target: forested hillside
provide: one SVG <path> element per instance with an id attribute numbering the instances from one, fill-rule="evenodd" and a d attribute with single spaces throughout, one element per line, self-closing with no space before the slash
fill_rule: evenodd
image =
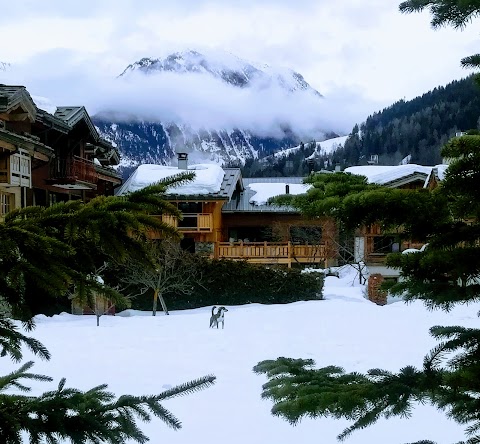
<path id="1" fill-rule="evenodd" d="M 475 81 L 473 75 L 461 80 L 456 80 L 445 86 L 440 86 L 410 101 L 401 100 L 386 108 L 370 116 L 360 125 L 355 125 L 343 146 L 330 153 L 315 149 L 316 142 L 305 140 L 298 149 L 284 150 L 282 155 L 277 154 L 268 156 L 262 159 L 248 159 L 242 169 L 244 176 L 277 176 L 304 175 L 313 170 L 327 169 L 333 170 L 337 164 L 344 168 L 349 166 L 367 164 L 372 155 L 377 155 L 379 165 L 392 165 L 400 163 L 404 159 L 409 162 L 424 165 L 434 165 L 442 162 L 440 151 L 441 147 L 458 132 L 480 128 L 480 86 Z"/>
<path id="2" fill-rule="evenodd" d="M 397 164 L 406 156 L 411 155 L 410 162 L 426 165 L 441 163 L 440 148 L 457 132 L 477 128 L 480 115 L 480 86 L 476 83 L 473 75 L 464 79 L 452 82 L 445 86 L 438 87 L 410 101 L 401 100 L 389 107 L 368 117 L 360 126 L 355 125 L 343 148 L 335 152 L 333 161 L 342 163 L 346 166 L 358 164 L 365 164 L 372 154 L 378 154 L 380 164 Z"/>

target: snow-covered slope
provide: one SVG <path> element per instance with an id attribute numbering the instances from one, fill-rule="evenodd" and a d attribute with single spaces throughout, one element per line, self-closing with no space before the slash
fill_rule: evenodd
<path id="1" fill-rule="evenodd" d="M 316 142 L 316 146 L 314 152 L 308 157 L 312 158 L 316 157 L 322 154 L 330 154 L 338 148 L 343 146 L 345 142 L 349 135 L 345 136 L 341 136 L 324 140 L 320 142 Z M 275 158 L 280 158 L 285 157 L 296 152 L 301 149 L 301 145 L 297 145 L 297 146 L 282 150 L 277 151 L 274 155 Z"/>

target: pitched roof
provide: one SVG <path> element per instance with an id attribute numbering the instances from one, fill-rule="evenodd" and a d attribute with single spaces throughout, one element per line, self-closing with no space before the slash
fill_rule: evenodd
<path id="1" fill-rule="evenodd" d="M 109 164 L 118 165 L 120 161 L 120 158 L 118 150 L 112 143 L 102 138 L 99 134 L 89 115 L 84 106 L 65 106 L 61 107 L 57 107 L 53 118 L 62 122 L 67 125 L 70 130 L 81 121 L 85 122 L 96 145 L 96 154 L 101 163 L 105 163 Z"/>
<path id="2" fill-rule="evenodd" d="M 165 197 L 172 200 L 229 200 L 237 188 L 241 188 L 241 176 L 240 169 L 236 168 L 229 168 L 223 169 L 216 164 L 204 164 L 190 165 L 188 170 L 183 170 L 173 166 L 169 166 L 150 164 L 144 164 L 139 166 L 116 192 L 119 195 L 138 190 L 167 178 L 172 177 L 184 172 L 194 172 L 195 174 L 193 181 L 168 189 Z"/>
<path id="3" fill-rule="evenodd" d="M 224 172 L 225 172 L 223 180 L 218 193 L 219 196 L 228 198 L 229 201 L 232 197 L 234 192 L 237 188 L 243 188 L 242 181 L 241 170 L 238 168 L 224 168 Z"/>
<path id="4" fill-rule="evenodd" d="M 345 173 L 350 173 L 358 175 L 362 175 L 366 176 L 369 183 L 381 185 L 394 188 L 416 181 L 421 181 L 425 184 L 431 172 L 433 167 L 429 166 L 424 166 L 413 164 L 404 164 L 406 165 L 385 166 L 373 165 L 349 167 L 345 169 Z"/>
<path id="5" fill-rule="evenodd" d="M 221 212 L 228 213 L 241 212 L 256 213 L 260 212 L 275 213 L 298 213 L 298 210 L 290 206 L 268 205 L 257 205 L 250 202 L 250 199 L 257 193 L 249 187 L 250 184 L 259 183 L 271 184 L 272 183 L 297 184 L 303 184 L 304 178 L 302 177 L 263 177 L 259 178 L 243 178 L 244 189 L 240 193 L 238 199 L 233 199 L 224 205 Z"/>
<path id="6" fill-rule="evenodd" d="M 34 102 L 30 95 L 24 86 L 12 86 L 0 84 L 0 112 L 8 112 L 20 107 L 24 109 L 24 111 L 28 113 L 29 120 L 33 122 L 36 118 L 36 107 Z"/>
<path id="7" fill-rule="evenodd" d="M 89 115 L 84 106 L 64 106 L 62 107 L 57 107 L 54 116 L 63 121 L 71 128 L 72 128 L 79 122 L 83 120 L 89 128 L 90 132 L 95 140 L 98 140 L 100 137 Z"/>

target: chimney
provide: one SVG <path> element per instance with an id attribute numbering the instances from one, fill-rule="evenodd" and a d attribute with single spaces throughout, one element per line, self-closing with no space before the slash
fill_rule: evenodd
<path id="1" fill-rule="evenodd" d="M 187 170 L 188 168 L 188 153 L 184 152 L 177 152 L 178 160 L 178 168 L 180 169 Z"/>
<path id="2" fill-rule="evenodd" d="M 285 194 L 289 194 L 290 190 L 289 184 L 286 184 L 285 187 Z"/>

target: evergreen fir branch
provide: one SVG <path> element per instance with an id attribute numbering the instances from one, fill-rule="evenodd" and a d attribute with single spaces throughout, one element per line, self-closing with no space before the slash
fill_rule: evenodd
<path id="1" fill-rule="evenodd" d="M 156 396 L 155 399 L 159 401 L 164 400 L 170 399 L 177 396 L 182 396 L 194 393 L 198 391 L 213 385 L 216 378 L 212 375 L 208 375 L 201 378 L 196 379 L 189 382 L 178 385 L 167 390 Z"/>
<path id="2" fill-rule="evenodd" d="M 34 365 L 33 361 L 29 361 L 21 366 L 20 368 L 4 376 L 0 376 L 0 392 L 4 391 L 10 388 L 15 388 L 21 391 L 27 392 L 31 389 L 19 382 L 19 380 L 24 379 L 40 381 L 52 381 L 52 378 L 42 375 L 30 373 L 26 372 Z"/>
<path id="3" fill-rule="evenodd" d="M 407 418 L 411 415 L 414 402 L 423 402 L 434 399 L 432 376 L 409 366 L 402 368 L 398 374 L 379 369 L 372 369 L 365 375 L 357 373 L 346 373 L 341 369 L 334 366 L 312 370 L 302 367 L 301 360 L 290 360 L 279 357 L 277 366 L 274 361 L 263 361 L 253 368 L 255 373 L 266 373 L 270 380 L 263 385 L 262 397 L 273 400 L 274 404 L 271 411 L 273 415 L 282 417 L 292 424 L 296 424 L 305 416 L 311 417 L 328 416 L 353 420 L 353 424 L 346 428 L 337 438 L 344 439 L 354 431 L 372 425 L 382 417 L 387 419 L 396 416 Z M 292 372 L 288 368 L 289 361 L 292 365 Z"/>
<path id="4" fill-rule="evenodd" d="M 173 389 L 155 396 L 136 396 L 124 395 L 115 400 L 114 395 L 106 390 L 107 385 L 101 385 L 84 392 L 77 389 L 65 388 L 65 378 L 60 381 L 56 390 L 46 392 L 38 397 L 29 397 L 14 395 L 1 395 L 3 402 L 0 411 L 0 439 L 7 444 L 21 444 L 19 432 L 23 431 L 29 434 L 31 442 L 45 441 L 55 443 L 62 439 L 68 439 L 76 443 L 108 443 L 113 444 L 122 443 L 129 438 L 142 444 L 149 441 L 135 422 L 137 418 L 145 422 L 151 421 L 151 416 L 147 410 L 174 429 L 181 429 L 181 423 L 174 415 L 160 404 L 161 400 L 203 389 L 214 383 L 215 377 L 207 376 L 179 386 Z M 49 380 L 51 379 L 18 371 L 12 378 L 27 377 L 31 379 Z M 32 363 L 27 363 L 22 369 L 30 368 Z"/>
<path id="5" fill-rule="evenodd" d="M 29 350 L 43 359 L 50 360 L 50 354 L 43 344 L 34 338 L 28 337 L 17 331 L 17 328 L 11 320 L 7 319 L 0 319 L 0 356 L 3 357 L 9 355 L 15 361 L 20 361 L 23 357 L 21 346 L 25 345 Z"/>
<path id="6" fill-rule="evenodd" d="M 428 440 L 419 440 L 421 441 L 417 441 L 412 443 L 405 443 L 408 444 L 436 444 L 435 442 Z M 462 443 L 458 443 L 456 444 L 460 444 Z"/>

